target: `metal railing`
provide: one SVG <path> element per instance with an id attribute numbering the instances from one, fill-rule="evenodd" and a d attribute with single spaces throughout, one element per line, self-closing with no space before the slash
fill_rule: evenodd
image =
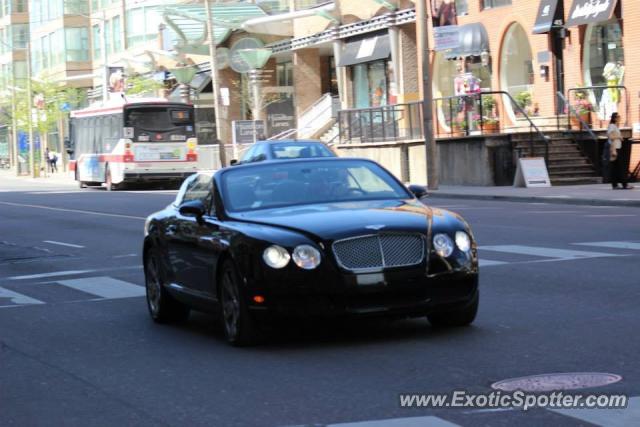
<path id="1" fill-rule="evenodd" d="M 496 112 L 498 103 L 497 97 L 504 102 L 510 102 L 515 113 L 529 123 L 529 154 L 533 157 L 538 156 L 537 151 L 536 141 L 544 143 L 544 157 L 547 161 L 549 154 L 549 137 L 545 135 L 533 121 L 522 106 L 515 100 L 511 94 L 505 91 L 483 91 L 475 94 L 460 95 L 438 98 L 434 99 L 435 109 L 439 124 L 437 133 L 437 137 L 448 137 L 470 136 L 476 133 L 500 133 L 500 116 Z M 517 150 L 520 158 L 522 150 Z"/>
<path id="2" fill-rule="evenodd" d="M 593 142 L 593 150 L 590 156 L 572 133 L 571 137 L 584 153 L 587 157 L 591 158 L 592 162 L 598 173 L 601 171 L 599 140 L 597 136 L 593 131 L 590 126 L 581 116 L 562 93 L 559 90 L 556 94 L 558 100 L 566 106 L 569 119 L 568 130 L 571 129 L 570 119 L 573 113 L 574 117 L 580 124 L 580 130 L 583 130 L 587 132 Z"/>
<path id="3" fill-rule="evenodd" d="M 422 122 L 422 102 L 413 102 L 415 103 L 400 104 L 360 109 L 347 109 L 338 111 L 338 118 L 340 143 L 361 143 L 398 142 L 423 139 Z"/>

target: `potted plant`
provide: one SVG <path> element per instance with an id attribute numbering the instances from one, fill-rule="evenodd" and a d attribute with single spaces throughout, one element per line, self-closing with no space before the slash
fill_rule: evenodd
<path id="1" fill-rule="evenodd" d="M 453 138 L 454 137 L 458 137 L 466 135 L 467 125 L 467 121 L 463 118 L 453 118 L 450 125 Z"/>
<path id="2" fill-rule="evenodd" d="M 498 118 L 496 117 L 484 117 L 483 120 L 483 131 L 486 133 L 499 133 L 500 131 L 500 122 Z"/>
<path id="3" fill-rule="evenodd" d="M 500 129 L 500 123 L 499 119 L 496 114 L 496 103 L 495 99 L 492 95 L 482 96 L 482 109 L 484 115 L 482 121 L 482 128 L 483 132 L 488 133 L 498 133 Z"/>
<path id="4" fill-rule="evenodd" d="M 522 91 L 517 94 L 514 98 L 516 102 L 516 103 L 520 108 L 523 111 L 527 112 L 529 106 L 531 106 L 532 102 L 532 96 L 530 92 L 528 91 Z M 520 111 L 517 111 L 516 114 L 521 114 Z"/>
<path id="5" fill-rule="evenodd" d="M 587 93 L 584 91 L 576 91 L 576 101 L 573 106 L 573 110 L 571 115 L 571 119 L 572 127 L 579 129 L 581 129 L 581 122 L 583 122 L 590 126 L 591 122 L 591 114 L 594 110 L 593 104 L 589 101 Z M 579 118 L 575 116 L 577 114 Z"/>

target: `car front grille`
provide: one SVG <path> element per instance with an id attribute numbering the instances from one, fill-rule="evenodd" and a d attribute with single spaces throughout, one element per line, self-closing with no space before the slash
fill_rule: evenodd
<path id="1" fill-rule="evenodd" d="M 418 265 L 425 259 L 425 238 L 419 234 L 397 233 L 382 233 L 375 235 L 370 235 L 340 240 L 333 243 L 333 251 L 339 265 L 344 269 L 356 272 L 381 270 L 387 268 Z"/>

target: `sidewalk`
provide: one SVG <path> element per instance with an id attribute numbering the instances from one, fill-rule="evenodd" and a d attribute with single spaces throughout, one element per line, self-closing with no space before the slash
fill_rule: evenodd
<path id="1" fill-rule="evenodd" d="M 66 172 L 59 171 L 59 172 L 36 178 L 32 178 L 31 176 L 16 176 L 15 171 L 2 169 L 4 170 L 0 170 L 0 188 L 29 186 L 27 187 L 41 186 L 49 188 L 52 187 L 77 187 L 78 186 L 74 179 Z"/>
<path id="2" fill-rule="evenodd" d="M 430 196 L 443 198 L 481 200 L 494 200 L 524 202 L 529 202 L 580 205 L 611 206 L 640 207 L 640 183 L 634 183 L 635 188 L 631 190 L 613 190 L 609 184 L 605 184 L 570 186 L 560 186 L 548 188 L 518 188 L 509 186 L 499 187 L 452 186 L 442 185 L 437 191 L 430 191 Z"/>

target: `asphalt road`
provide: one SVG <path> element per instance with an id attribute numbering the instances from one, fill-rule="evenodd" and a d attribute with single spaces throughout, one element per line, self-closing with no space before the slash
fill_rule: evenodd
<path id="1" fill-rule="evenodd" d="M 146 311 L 140 255 L 144 217 L 171 202 L 174 191 L 107 192 L 101 189 L 39 188 L 33 185 L 0 186 L 0 425 L 80 425 L 84 426 L 141 425 L 273 426 L 320 425 L 385 420 L 358 426 L 441 426 L 640 425 L 640 402 L 634 398 L 627 410 L 607 412 L 584 409 L 560 414 L 546 409 L 499 411 L 480 409 L 406 409 L 399 406 L 399 393 L 489 392 L 491 384 L 502 379 L 553 372 L 608 372 L 624 377 L 620 383 L 580 392 L 619 393 L 640 397 L 639 341 L 640 309 L 640 209 L 429 199 L 429 203 L 459 211 L 472 225 L 481 247 L 481 309 L 473 327 L 455 330 L 435 330 L 424 320 L 349 323 L 338 325 L 303 325 L 278 333 L 266 345 L 244 349 L 231 348 L 224 342 L 223 333 L 212 317 L 196 314 L 185 325 L 161 326 L 152 323 Z"/>

